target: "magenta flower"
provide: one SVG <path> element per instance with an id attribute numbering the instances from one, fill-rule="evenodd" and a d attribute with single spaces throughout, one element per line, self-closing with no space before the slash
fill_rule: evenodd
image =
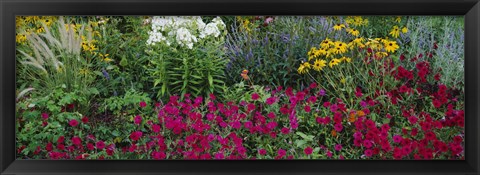
<path id="1" fill-rule="evenodd" d="M 367 106 L 367 102 L 366 102 L 362 100 L 360 103 L 360 104 L 362 107 L 366 107 Z"/>
<path id="2" fill-rule="evenodd" d="M 260 98 L 259 94 L 255 93 L 254 92 L 251 96 L 252 100 L 258 100 Z"/>
<path id="3" fill-rule="evenodd" d="M 393 136 L 393 140 L 395 143 L 399 143 L 403 140 L 402 136 L 398 135 L 394 135 L 396 136 Z"/>
<path id="4" fill-rule="evenodd" d="M 274 97 L 270 97 L 266 99 L 266 104 L 271 105 L 275 103 L 276 102 L 276 98 Z"/>
<path id="5" fill-rule="evenodd" d="M 285 127 L 284 126 L 281 130 L 281 133 L 284 134 L 288 134 L 289 133 L 289 129 Z"/>
<path id="6" fill-rule="evenodd" d="M 326 156 L 327 154 L 327 157 L 331 158 L 333 155 L 331 151 L 327 151 Z"/>
<path id="7" fill-rule="evenodd" d="M 49 117 L 50 116 L 46 113 L 42 113 L 41 115 L 44 120 L 47 120 Z"/>
<path id="8" fill-rule="evenodd" d="M 368 140 L 364 140 L 363 145 L 365 148 L 371 148 L 373 145 L 372 141 Z"/>
<path id="9" fill-rule="evenodd" d="M 337 151 L 341 151 L 342 147 L 342 145 L 340 144 L 336 144 L 335 147 L 336 152 Z"/>
<path id="10" fill-rule="evenodd" d="M 252 128 L 253 124 L 251 121 L 247 121 L 244 123 L 244 127 L 248 129 Z"/>
<path id="11" fill-rule="evenodd" d="M 286 151 L 282 149 L 279 149 L 278 152 L 277 152 L 279 157 L 284 157 L 286 155 Z"/>
<path id="12" fill-rule="evenodd" d="M 308 113 L 311 111 L 311 107 L 307 105 L 307 106 L 304 107 L 304 111 Z"/>
<path id="13" fill-rule="evenodd" d="M 307 155 L 311 155 L 313 153 L 313 149 L 311 147 L 307 147 L 304 149 L 304 153 Z"/>
<path id="14" fill-rule="evenodd" d="M 78 121 L 74 119 L 73 119 L 69 121 L 69 125 L 72 125 L 70 126 L 74 127 L 78 125 Z"/>
<path id="15" fill-rule="evenodd" d="M 374 156 L 373 155 L 373 151 L 370 149 L 368 149 L 364 151 L 365 156 L 370 157 Z"/>
<path id="16" fill-rule="evenodd" d="M 264 149 L 260 149 L 259 152 L 260 155 L 266 155 L 267 153 L 268 152 Z"/>
<path id="17" fill-rule="evenodd" d="M 324 89 L 320 89 L 319 94 L 321 96 L 325 96 L 326 95 L 326 91 Z"/>
<path id="18" fill-rule="evenodd" d="M 160 132 L 161 128 L 159 125 L 154 124 L 153 126 L 152 124 L 152 128 L 153 132 L 157 133 Z"/>
<path id="19" fill-rule="evenodd" d="M 139 138 L 142 137 L 143 133 L 140 131 L 135 131 L 131 133 L 130 138 L 131 139 L 134 141 L 141 139 Z"/>
<path id="20" fill-rule="evenodd" d="M 268 118 L 273 119 L 276 117 L 274 113 L 273 112 L 269 112 L 271 113 L 267 114 Z"/>
<path id="21" fill-rule="evenodd" d="M 94 145 L 91 143 L 87 143 L 86 147 L 87 147 L 88 150 L 93 151 L 94 149 Z"/>
<path id="22" fill-rule="evenodd" d="M 341 132 L 343 129 L 343 125 L 340 123 L 334 125 L 334 129 L 338 132 Z"/>
<path id="23" fill-rule="evenodd" d="M 166 158 L 166 154 L 164 152 L 160 152 L 154 151 L 152 153 L 152 157 L 157 160 L 164 159 Z"/>
<path id="24" fill-rule="evenodd" d="M 224 159 L 225 157 L 223 153 L 220 152 L 215 154 L 215 159 Z"/>
<path id="25" fill-rule="evenodd" d="M 81 138 L 77 137 L 79 136 L 74 136 L 71 140 L 73 144 L 77 145 L 81 145 L 81 141 L 82 142 Z"/>
<path id="26" fill-rule="evenodd" d="M 134 118 L 134 123 L 138 125 L 142 122 L 142 117 L 138 115 Z"/>
<path id="27" fill-rule="evenodd" d="M 65 138 L 64 136 L 60 136 L 57 140 L 57 144 L 63 143 Z"/>
<path id="28" fill-rule="evenodd" d="M 277 127 L 278 124 L 276 123 L 278 122 L 272 121 L 268 123 L 267 126 L 268 129 L 275 129 L 273 128 Z"/>
<path id="29" fill-rule="evenodd" d="M 143 108 L 147 106 L 146 102 L 142 101 L 139 103 L 139 105 L 142 109 Z"/>
<path id="30" fill-rule="evenodd" d="M 100 149 L 101 150 L 105 148 L 105 143 L 104 142 L 100 140 L 100 142 L 99 140 L 96 144 L 97 149 Z"/>
<path id="31" fill-rule="evenodd" d="M 83 118 L 81 120 L 85 125 L 89 120 L 87 116 L 83 116 Z"/>

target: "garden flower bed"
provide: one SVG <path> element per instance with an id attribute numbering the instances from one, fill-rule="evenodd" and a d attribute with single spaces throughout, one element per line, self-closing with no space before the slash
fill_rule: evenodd
<path id="1" fill-rule="evenodd" d="M 75 17 L 19 16 L 17 20 L 17 132 L 17 158 L 22 159 L 268 159 L 366 159 L 385 160 L 464 159 L 464 120 L 463 18 L 457 17 L 336 16 L 294 17 L 269 16 L 175 17 Z"/>

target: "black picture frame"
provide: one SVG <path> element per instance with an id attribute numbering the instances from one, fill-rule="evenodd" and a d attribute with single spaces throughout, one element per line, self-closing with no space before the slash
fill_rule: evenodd
<path id="1" fill-rule="evenodd" d="M 479 0 L 315 0 L 262 0 L 258 1 L 250 0 L 162 0 L 158 1 L 146 0 L 26 0 L 0 0 L 1 25 L 0 66 L 0 175 L 41 174 L 436 174 L 466 174 L 470 175 L 479 174 L 480 170 L 480 151 L 479 89 L 478 85 L 480 78 L 479 70 L 480 48 L 480 5 Z M 165 161 L 135 160 L 87 160 L 83 161 L 65 160 L 15 160 L 15 19 L 15 15 L 175 15 L 461 15 L 465 17 L 465 115 L 466 133 L 465 160 L 409 161 L 395 161 L 319 160 L 280 160 L 196 161 L 171 160 Z"/>

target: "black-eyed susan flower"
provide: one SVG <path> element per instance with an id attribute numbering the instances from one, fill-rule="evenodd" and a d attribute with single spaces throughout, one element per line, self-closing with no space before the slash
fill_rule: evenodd
<path id="1" fill-rule="evenodd" d="M 340 29 L 345 28 L 345 25 L 343 24 L 339 24 L 341 23 L 337 24 L 333 26 L 334 30 L 342 30 Z"/>
<path id="2" fill-rule="evenodd" d="M 399 27 L 398 26 L 394 26 L 392 30 L 389 34 L 394 37 L 397 38 L 398 38 L 398 37 L 400 33 Z"/>
<path id="3" fill-rule="evenodd" d="M 16 42 L 20 44 L 22 44 L 26 42 L 27 38 L 26 39 L 26 34 L 16 34 Z"/>
<path id="4" fill-rule="evenodd" d="M 332 59 L 329 63 L 329 67 L 332 68 L 333 66 L 337 65 L 342 61 L 339 59 Z"/>
<path id="5" fill-rule="evenodd" d="M 340 41 L 336 41 L 334 47 L 335 45 L 334 49 L 334 53 L 337 54 L 341 54 L 346 52 L 347 50 L 348 45 L 345 43 Z"/>
<path id="6" fill-rule="evenodd" d="M 385 43 L 385 47 L 384 45 L 386 51 L 389 52 L 395 52 L 399 47 L 396 43 L 396 41 L 389 41 Z"/>
<path id="7" fill-rule="evenodd" d="M 315 56 L 316 57 L 321 56 L 325 56 L 327 53 L 327 49 L 325 48 L 321 48 L 317 50 L 316 49 Z"/>
<path id="8" fill-rule="evenodd" d="M 36 33 L 41 33 L 45 31 L 46 30 L 42 27 L 44 26 L 39 26 L 41 27 L 37 28 Z"/>
<path id="9" fill-rule="evenodd" d="M 331 46 L 334 45 L 334 41 L 333 43 L 330 39 L 327 38 L 320 43 L 320 47 L 323 48 L 327 49 Z"/>
<path id="10" fill-rule="evenodd" d="M 348 42 L 348 47 L 351 49 L 355 48 L 353 47 L 356 46 L 360 48 L 364 48 L 366 46 L 362 43 L 364 42 L 364 38 L 360 37 L 358 38 L 357 38 L 353 40 L 349 43 Z"/>
<path id="11" fill-rule="evenodd" d="M 344 62 L 350 63 L 351 62 L 351 58 L 347 57 L 342 57 L 340 60 Z"/>
<path id="12" fill-rule="evenodd" d="M 100 53 L 99 55 L 102 59 L 103 61 L 108 63 L 109 62 L 113 61 L 110 57 L 109 59 L 109 54 L 102 54 Z"/>
<path id="13" fill-rule="evenodd" d="M 319 59 L 315 60 L 315 61 L 313 65 L 313 69 L 317 71 L 321 71 L 323 68 L 324 67 L 326 66 L 326 61 L 322 59 Z"/>
<path id="14" fill-rule="evenodd" d="M 358 36 L 360 33 L 359 31 L 355 29 L 349 29 L 351 28 L 347 29 L 347 32 L 352 35 L 354 36 Z"/>
<path id="15" fill-rule="evenodd" d="M 315 57 L 315 52 L 317 51 L 316 47 L 312 47 L 309 52 L 307 52 L 308 57 L 308 61 L 309 61 Z"/>
<path id="16" fill-rule="evenodd" d="M 307 73 L 311 66 L 309 62 L 305 62 L 301 64 L 300 65 L 298 69 L 298 73 L 300 74 L 304 74 Z"/>
<path id="17" fill-rule="evenodd" d="M 388 54 L 387 52 L 376 52 L 375 55 L 377 58 L 383 58 L 389 55 Z"/>
<path id="18" fill-rule="evenodd" d="M 381 43 L 380 42 L 381 39 L 380 38 L 372 39 L 369 38 L 368 40 L 370 41 L 366 42 L 367 43 L 365 44 L 373 50 L 381 50 L 383 48 Z"/>

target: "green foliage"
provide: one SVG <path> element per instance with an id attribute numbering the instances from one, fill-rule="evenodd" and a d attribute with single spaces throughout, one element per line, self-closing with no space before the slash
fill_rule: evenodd
<path id="1" fill-rule="evenodd" d="M 22 65 L 20 71 L 22 74 L 20 78 L 29 81 L 21 81 L 36 90 L 32 92 L 41 95 L 47 95 L 53 93 L 58 90 L 57 87 L 61 86 L 63 91 L 67 93 L 75 93 L 79 96 L 86 99 L 90 99 L 94 93 L 90 93 L 94 77 L 87 74 L 82 74 L 81 72 L 91 67 L 90 60 L 85 58 L 81 53 L 82 47 L 82 40 L 80 36 L 89 35 L 89 32 L 84 32 L 85 24 L 76 31 L 71 28 L 67 30 L 63 18 L 60 18 L 58 22 L 53 24 L 50 29 L 43 23 L 46 33 L 42 34 L 37 34 L 33 33 L 27 37 L 27 42 L 29 47 L 19 47 L 18 50 L 21 56 L 18 62 Z M 82 100 L 82 107 L 86 107 L 86 100 Z"/>

